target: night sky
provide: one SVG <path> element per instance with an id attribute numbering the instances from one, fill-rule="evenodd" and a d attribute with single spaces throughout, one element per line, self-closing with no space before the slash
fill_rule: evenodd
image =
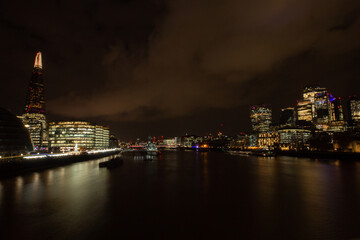
<path id="1" fill-rule="evenodd" d="M 223 123 L 222 132 L 233 135 L 250 129 L 249 106 L 255 104 L 268 103 L 272 105 L 274 120 L 277 120 L 281 107 L 295 106 L 305 85 L 318 84 L 326 88 L 335 96 L 360 95 L 360 0 L 189 0 L 68 1 L 2 1 L 0 9 L 1 49 L 0 61 L 1 75 L 0 106 L 21 115 L 36 52 L 40 50 L 43 54 L 46 106 L 49 120 L 66 120 L 71 119 L 88 120 L 107 126 L 122 140 L 130 140 L 136 137 L 157 136 L 180 136 L 186 133 L 201 134 L 217 132 Z"/>

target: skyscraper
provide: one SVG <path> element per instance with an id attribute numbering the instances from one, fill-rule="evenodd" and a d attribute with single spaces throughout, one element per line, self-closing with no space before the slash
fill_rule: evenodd
<path id="1" fill-rule="evenodd" d="M 351 124 L 356 124 L 360 123 L 360 97 L 356 96 L 350 96 L 347 104 L 348 108 L 349 120 Z"/>
<path id="2" fill-rule="evenodd" d="M 306 121 L 311 122 L 313 121 L 313 105 L 311 101 L 309 100 L 299 100 L 297 104 L 297 116 L 298 120 L 302 121 Z"/>
<path id="3" fill-rule="evenodd" d="M 289 108 L 285 108 L 281 109 L 280 116 L 280 120 L 279 122 L 280 126 L 294 126 L 296 121 L 296 117 L 295 108 L 291 107 L 287 107 Z"/>
<path id="4" fill-rule="evenodd" d="M 342 121 L 344 120 L 343 113 L 342 102 L 340 97 L 334 99 L 330 102 L 331 110 L 331 121 Z"/>
<path id="5" fill-rule="evenodd" d="M 48 143 L 48 136 L 47 123 L 45 113 L 44 85 L 43 79 L 42 58 L 41 52 L 37 52 L 31 77 L 27 91 L 24 112 L 20 118 L 22 119 L 24 125 L 28 130 L 30 134 L 33 145 L 35 150 L 46 150 Z"/>
<path id="6" fill-rule="evenodd" d="M 303 91 L 303 100 L 305 101 L 309 101 L 311 105 L 312 119 L 315 119 L 316 117 L 315 101 L 318 94 L 324 95 L 325 93 L 325 96 L 327 92 L 326 88 L 323 88 L 319 86 L 315 85 L 316 86 L 306 86 Z"/>
<path id="7" fill-rule="evenodd" d="M 270 126 L 272 122 L 272 110 L 271 110 L 269 105 L 255 105 L 250 108 L 250 116 L 251 124 L 253 131 L 258 132 L 265 132 L 270 130 Z"/>
<path id="8" fill-rule="evenodd" d="M 331 97 L 327 92 L 328 91 L 322 91 L 324 92 L 317 93 L 315 96 L 315 119 L 317 123 L 328 123 L 330 120 L 330 100 L 332 100 L 335 98 Z"/>
<path id="9" fill-rule="evenodd" d="M 45 114 L 45 110 L 44 89 L 43 75 L 42 64 L 42 57 L 41 52 L 37 52 L 35 59 L 34 65 L 30 81 L 27 91 L 25 106 L 24 113 L 38 113 Z"/>

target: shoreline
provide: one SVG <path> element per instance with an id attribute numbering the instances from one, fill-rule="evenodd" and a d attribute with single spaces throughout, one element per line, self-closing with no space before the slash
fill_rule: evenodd
<path id="1" fill-rule="evenodd" d="M 284 151 L 277 150 L 273 151 L 270 151 L 271 152 L 275 154 L 275 156 L 285 156 L 305 158 L 320 159 L 349 160 L 356 161 L 360 161 L 360 153 L 350 152 L 336 152 L 314 151 Z M 198 148 L 180 148 L 177 150 L 184 151 L 189 151 L 210 152 L 212 151 L 217 152 L 226 152 L 226 150 L 215 148 L 208 148 L 204 149 Z M 230 149 L 228 150 L 235 151 L 240 153 L 245 152 L 243 153 L 248 153 L 250 152 L 249 156 L 262 156 L 261 153 L 265 153 L 269 152 L 269 151 L 263 150 L 246 150 Z M 270 157 L 272 156 L 268 156 L 266 157 Z"/>
<path id="2" fill-rule="evenodd" d="M 277 151 L 279 152 L 274 152 L 279 156 L 284 156 L 299 157 L 303 158 L 322 159 L 329 159 L 346 160 L 359 161 L 360 159 L 360 153 L 346 152 L 322 152 L 318 151 L 310 152 L 302 151 L 304 152 L 288 151 Z"/>
<path id="3" fill-rule="evenodd" d="M 54 158 L 49 157 L 29 159 L 14 159 L 8 162 L 0 163 L 0 179 L 4 179 L 13 177 L 25 174 L 63 166 L 69 165 L 74 163 L 81 162 L 98 159 L 104 157 L 106 157 L 118 154 L 121 151 L 117 150 L 115 151 L 107 152 L 82 155 L 72 155 Z"/>

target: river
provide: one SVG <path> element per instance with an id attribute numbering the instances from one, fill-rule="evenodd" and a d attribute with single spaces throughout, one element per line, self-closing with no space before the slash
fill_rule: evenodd
<path id="1" fill-rule="evenodd" d="M 360 239 L 360 162 L 353 161 L 317 160 L 289 157 L 268 158 L 251 156 L 240 156 L 217 152 L 165 151 L 158 157 L 154 157 L 152 161 L 144 161 L 144 157 L 130 156 L 124 158 L 124 164 L 113 170 L 99 169 L 98 163 L 109 158 L 104 158 L 31 173 L 16 177 L 0 180 L 0 239 L 195 239 Z"/>

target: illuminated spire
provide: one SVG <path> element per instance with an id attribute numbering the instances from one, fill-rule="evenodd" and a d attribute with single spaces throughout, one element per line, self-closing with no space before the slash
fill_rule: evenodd
<path id="1" fill-rule="evenodd" d="M 40 50 L 39 52 L 37 52 L 34 64 L 34 68 L 38 68 L 42 69 L 42 58 Z"/>
<path id="2" fill-rule="evenodd" d="M 42 66 L 42 57 L 41 52 L 37 52 L 35 58 L 34 67 L 32 71 L 30 82 L 29 82 L 24 111 L 26 113 L 38 113 L 45 114 L 45 110 L 44 89 L 43 73 Z"/>

